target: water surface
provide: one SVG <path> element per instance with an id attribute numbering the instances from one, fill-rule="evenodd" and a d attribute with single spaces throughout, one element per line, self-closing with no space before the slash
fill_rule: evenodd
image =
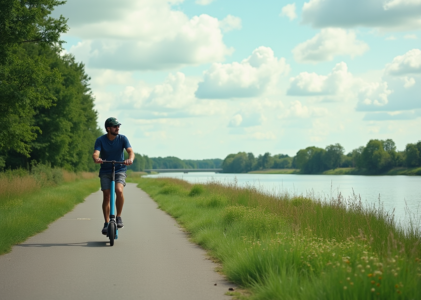
<path id="1" fill-rule="evenodd" d="M 389 212 L 394 211 L 395 218 L 401 222 L 404 227 L 408 226 L 409 222 L 407 209 L 419 220 L 421 219 L 421 176 L 370 176 L 336 175 L 308 175 L 286 174 L 239 174 L 207 173 L 163 173 L 156 175 L 147 175 L 152 178 L 161 177 L 179 178 L 192 183 L 205 183 L 211 181 L 217 181 L 226 184 L 232 184 L 236 181 L 239 186 L 254 186 L 263 192 L 278 193 L 288 193 L 291 195 L 299 195 L 310 196 L 326 200 L 337 197 L 339 193 L 344 197 L 349 199 L 355 195 L 361 199 L 365 206 L 372 205 L 378 206 L 380 200 L 385 210 Z"/>

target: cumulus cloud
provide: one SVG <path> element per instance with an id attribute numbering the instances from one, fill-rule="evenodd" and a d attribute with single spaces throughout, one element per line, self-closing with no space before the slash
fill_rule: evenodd
<path id="1" fill-rule="evenodd" d="M 241 18 L 237 17 L 230 15 L 229 15 L 221 21 L 220 22 L 220 26 L 223 31 L 226 32 L 233 30 L 238 30 L 242 28 Z"/>
<path id="2" fill-rule="evenodd" d="M 326 108 L 316 107 L 309 107 L 304 105 L 299 101 L 293 101 L 292 103 L 291 101 L 289 108 L 284 111 L 284 112 L 278 117 L 282 119 L 287 118 L 301 118 L 303 119 L 308 118 L 312 118 L 323 117 L 327 115 L 328 115 L 328 111 Z"/>
<path id="3" fill-rule="evenodd" d="M 235 62 L 228 64 L 214 63 L 209 70 L 205 71 L 203 81 L 199 83 L 196 95 L 199 98 L 211 98 L 215 99 L 232 98 L 242 98 L 259 96 L 265 93 L 272 84 L 276 84 L 280 75 L 289 72 L 289 67 L 284 58 L 276 58 L 271 48 L 265 47 L 259 47 L 253 51 L 252 55 L 242 61 L 241 63 Z"/>
<path id="4" fill-rule="evenodd" d="M 367 83 L 362 86 L 359 91 L 358 94 L 359 99 L 358 106 L 360 110 L 364 110 L 363 106 L 369 106 L 380 107 L 386 105 L 388 102 L 388 96 L 393 92 L 387 88 L 389 87 L 385 81 L 380 83 Z"/>
<path id="5" fill-rule="evenodd" d="M 294 2 L 293 4 L 289 4 L 283 7 L 280 15 L 282 16 L 286 16 L 287 17 L 291 20 L 295 19 L 297 16 L 296 11 L 296 7 Z"/>
<path id="6" fill-rule="evenodd" d="M 395 57 L 391 63 L 386 65 L 385 73 L 389 75 L 396 76 L 403 76 L 411 74 L 421 74 L 421 49 L 412 49 L 403 55 Z"/>
<path id="7" fill-rule="evenodd" d="M 410 39 L 414 40 L 418 39 L 417 36 L 418 35 L 412 34 L 408 34 L 404 36 L 404 39 Z"/>
<path id="8" fill-rule="evenodd" d="M 321 32 L 309 40 L 296 46 L 292 51 L 294 55 L 295 60 L 299 62 L 314 62 L 329 61 L 333 60 L 335 56 L 342 55 L 348 55 L 353 57 L 361 55 L 369 49 L 368 45 L 365 43 L 356 39 L 355 32 L 336 28 L 328 28 L 320 30 Z"/>
<path id="9" fill-rule="evenodd" d="M 229 122 L 228 127 L 251 127 L 261 125 L 265 120 L 266 119 L 262 112 L 249 110 L 242 110 L 233 115 Z"/>
<path id="10" fill-rule="evenodd" d="M 417 0 L 360 0 L 348 1 L 326 0 L 311 0 L 303 5 L 302 13 L 303 23 L 309 24 L 316 28 L 333 27 L 340 27 L 344 28 L 361 27 L 377 28 L 384 31 L 396 30 L 417 29 L 421 28 L 421 1 Z"/>
<path id="11" fill-rule="evenodd" d="M 346 63 L 342 62 L 337 64 L 333 69 L 332 72 L 327 75 L 321 75 L 314 73 L 302 72 L 297 76 L 290 79 L 290 86 L 287 92 L 288 95 L 303 96 L 333 95 L 344 94 L 352 88 L 355 82 L 353 75 L 349 72 Z"/>
<path id="12" fill-rule="evenodd" d="M 225 46 L 219 20 L 208 15 L 195 16 L 190 18 L 180 11 L 172 10 L 172 5 L 183 1 L 176 1 L 152 0 L 111 2 L 104 5 L 103 1 L 95 0 L 81 4 L 79 0 L 70 1 L 57 11 L 69 18 L 70 30 L 68 34 L 83 39 L 79 44 L 71 48 L 70 52 L 76 55 L 77 59 L 83 60 L 89 68 L 103 68 L 121 70 L 171 69 L 185 65 L 192 65 L 220 61 L 233 51 Z M 233 17 L 227 19 L 225 24 L 233 29 L 238 27 L 238 21 Z M 81 18 L 79 14 L 87 18 Z"/>
<path id="13" fill-rule="evenodd" d="M 173 74 L 169 74 L 163 83 L 152 86 L 144 83 L 139 83 L 134 86 L 126 86 L 124 90 L 115 97 L 105 98 L 115 103 L 117 98 L 119 105 L 119 109 L 128 110 L 131 116 L 135 118 L 148 119 L 175 118 L 184 118 L 196 116 L 208 116 L 212 115 L 225 114 L 227 108 L 226 104 L 219 101 L 205 100 L 199 100 L 193 95 L 197 87 L 197 79 L 186 77 L 182 72 L 177 72 Z"/>

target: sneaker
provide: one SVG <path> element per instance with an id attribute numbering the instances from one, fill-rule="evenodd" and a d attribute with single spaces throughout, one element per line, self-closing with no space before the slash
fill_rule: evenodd
<path id="1" fill-rule="evenodd" d="M 120 216 L 119 218 L 117 215 L 116 219 L 117 225 L 118 228 L 122 228 L 124 227 L 123 222 Z"/>
<path id="2" fill-rule="evenodd" d="M 103 226 L 102 233 L 103 235 L 107 235 L 108 231 L 108 223 L 104 223 L 104 228 Z"/>

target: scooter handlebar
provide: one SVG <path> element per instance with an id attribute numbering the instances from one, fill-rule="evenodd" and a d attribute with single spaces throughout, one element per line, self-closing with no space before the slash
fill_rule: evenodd
<path id="1" fill-rule="evenodd" d="M 116 161 L 114 160 L 110 161 L 104 160 L 101 162 L 106 163 L 121 164 L 125 164 L 125 161 Z"/>

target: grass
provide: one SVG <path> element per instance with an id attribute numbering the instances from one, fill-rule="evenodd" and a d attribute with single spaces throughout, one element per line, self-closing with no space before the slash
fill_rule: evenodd
<path id="1" fill-rule="evenodd" d="M 131 180 L 139 183 L 140 187 L 152 196 L 162 209 L 174 217 L 191 235 L 192 240 L 209 251 L 210 255 L 221 262 L 223 271 L 228 279 L 251 291 L 251 299 L 421 299 L 420 232 L 414 228 L 405 231 L 396 227 L 392 216 L 385 213 L 381 208 L 363 208 L 360 200 L 356 196 L 352 199 L 333 198 L 329 203 L 301 197 L 268 195 L 260 193 L 254 188 L 241 188 L 235 185 L 225 186 L 214 183 L 193 185 L 177 179 L 155 179 L 141 178 Z"/>
<path id="2" fill-rule="evenodd" d="M 29 237 L 41 232 L 47 228 L 49 224 L 73 209 L 76 204 L 83 202 L 85 197 L 99 188 L 99 181 L 93 173 L 81 173 L 77 174 L 68 172 L 61 170 L 53 170 L 46 168 L 41 172 L 29 174 L 25 171 L 19 170 L 7 173 L 1 173 L 0 178 L 0 255 L 9 252 L 14 244 L 20 243 L 24 241 Z M 49 176 L 52 172 L 56 172 L 54 176 Z"/>
<path id="3" fill-rule="evenodd" d="M 370 171 L 353 168 L 340 168 L 329 170 L 326 171 L 321 174 L 326 175 L 421 175 L 421 167 L 417 167 L 419 168 L 394 168 L 386 172 L 381 173 L 371 172 Z"/>
<path id="4" fill-rule="evenodd" d="M 247 172 L 250 174 L 298 174 L 299 172 L 299 170 L 297 169 L 265 169 L 267 170 L 262 170 Z"/>

